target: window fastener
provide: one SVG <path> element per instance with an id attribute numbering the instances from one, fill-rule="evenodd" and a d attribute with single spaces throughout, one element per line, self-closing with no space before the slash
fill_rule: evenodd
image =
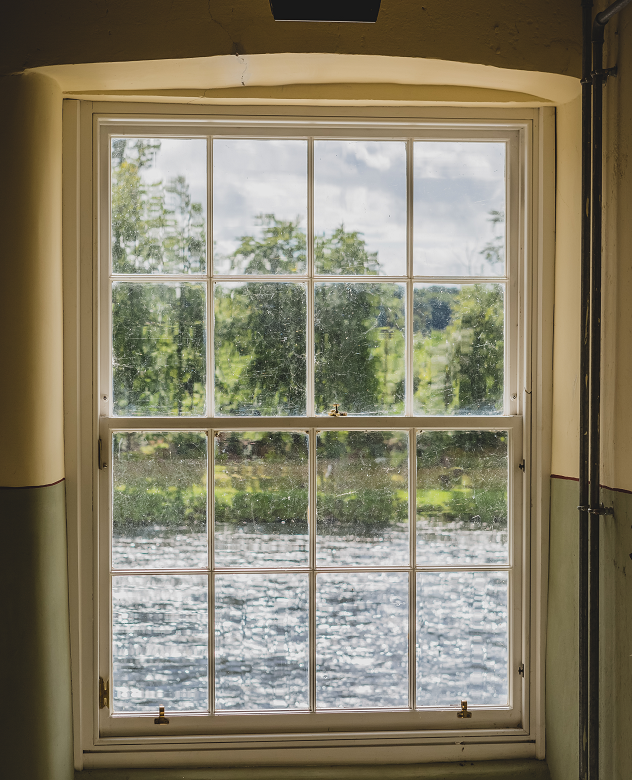
<path id="1" fill-rule="evenodd" d="M 99 676 L 99 693 L 98 697 L 99 703 L 99 708 L 101 709 L 109 707 L 109 681 Z"/>
<path id="2" fill-rule="evenodd" d="M 165 717 L 165 710 L 164 706 L 159 706 L 159 716 L 153 720 L 156 725 L 165 724 L 169 724 L 169 719 Z"/>
<path id="3" fill-rule="evenodd" d="M 347 416 L 347 412 L 340 412 L 339 409 L 339 403 L 334 403 L 332 409 L 327 413 L 331 417 L 340 417 Z"/>
<path id="4" fill-rule="evenodd" d="M 526 464 L 524 459 L 522 459 L 518 466 L 520 470 L 524 473 L 526 472 Z"/>
<path id="5" fill-rule="evenodd" d="M 103 470 L 107 469 L 107 463 L 103 462 L 103 456 L 102 458 L 103 450 L 103 445 L 102 440 L 103 439 L 99 438 L 98 443 L 98 466 L 99 470 Z"/>
<path id="6" fill-rule="evenodd" d="M 521 664 L 518 668 L 518 672 L 520 676 L 524 677 L 525 672 L 525 668 L 524 664 Z"/>
<path id="7" fill-rule="evenodd" d="M 472 712 L 468 711 L 467 704 L 467 700 L 461 702 L 461 710 L 457 714 L 457 718 L 463 718 L 467 719 L 472 717 Z"/>

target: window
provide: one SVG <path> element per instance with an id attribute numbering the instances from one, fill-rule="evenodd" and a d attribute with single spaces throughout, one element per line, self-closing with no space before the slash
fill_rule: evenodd
<path id="1" fill-rule="evenodd" d="M 123 739 L 149 746 L 158 737 L 185 747 L 221 739 L 357 740 L 418 735 L 528 737 L 528 616 L 529 521 L 524 439 L 531 422 L 524 400 L 529 259 L 525 251 L 525 122 L 197 117 L 118 117 L 100 116 L 95 143 L 98 202 L 98 468 L 95 670 L 110 692 L 95 710 L 96 745 Z"/>

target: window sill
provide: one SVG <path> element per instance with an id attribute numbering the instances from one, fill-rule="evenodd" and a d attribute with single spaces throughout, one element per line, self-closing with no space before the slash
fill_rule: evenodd
<path id="1" fill-rule="evenodd" d="M 132 745 L 120 743 L 100 746 L 83 754 L 84 769 L 150 768 L 179 769 L 198 767 L 249 767 L 249 780 L 259 777 L 269 779 L 263 767 L 317 766 L 343 764 L 350 767 L 369 764 L 373 766 L 424 764 L 443 762 L 518 760 L 535 759 L 536 749 L 533 737 L 513 735 L 509 736 L 436 737 L 426 736 L 422 737 L 348 741 L 344 744 L 315 744 L 307 740 L 293 744 L 277 743 L 273 745 L 253 742 L 243 743 L 237 747 L 229 742 L 191 745 L 157 744 Z M 205 774 L 191 774 L 191 780 L 204 780 Z M 187 780 L 188 776 L 178 774 L 178 780 Z M 213 780 L 223 780 L 224 774 L 218 777 L 214 773 Z M 426 777 L 417 774 L 396 776 Z M 274 780 L 281 779 L 284 775 L 275 774 Z M 138 780 L 145 780 L 143 773 L 138 775 Z M 374 776 L 364 774 L 357 777 L 369 778 Z M 292 780 L 296 780 L 300 775 L 292 774 Z M 226 780 L 232 779 L 232 775 L 226 773 Z M 173 775 L 165 774 L 165 780 Z M 152 774 L 152 780 L 160 779 Z M 504 777 L 496 774 L 492 777 Z"/>

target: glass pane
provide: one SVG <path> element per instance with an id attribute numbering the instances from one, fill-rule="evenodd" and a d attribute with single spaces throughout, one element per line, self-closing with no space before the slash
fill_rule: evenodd
<path id="1" fill-rule="evenodd" d="M 460 700 L 468 700 L 468 706 L 493 705 L 506 705 L 508 700 L 508 630 L 507 626 L 508 584 L 508 572 L 425 572 L 417 575 L 417 701 L 419 706 L 460 706 Z"/>
<path id="2" fill-rule="evenodd" d="M 413 371 L 414 413 L 426 415 L 494 415 L 503 413 L 504 375 L 504 284 L 428 285 L 414 284 L 413 334 L 414 356 Z"/>
<path id="3" fill-rule="evenodd" d="M 219 567 L 250 566 L 259 567 L 305 565 L 308 560 L 308 436 L 300 432 L 223 432 L 215 438 L 215 563 Z"/>
<path id="4" fill-rule="evenodd" d="M 401 414 L 404 408 L 405 346 L 405 286 L 400 284 L 350 283 L 317 283 L 315 287 L 315 406 L 317 414 L 327 414 L 335 402 L 340 405 L 340 410 L 354 415 L 375 414 Z"/>
<path id="5" fill-rule="evenodd" d="M 217 575 L 215 590 L 215 651 L 216 665 L 215 692 L 217 709 L 232 710 L 308 709 L 309 703 L 308 663 L 309 659 L 308 629 L 308 574 L 268 574 Z"/>
<path id="6" fill-rule="evenodd" d="M 206 269 L 207 157 L 206 139 L 144 138 L 114 138 L 111 144 L 112 269 L 114 273 L 204 273 Z"/>
<path id="7" fill-rule="evenodd" d="M 113 369 L 113 409 L 116 416 L 172 416 L 201 415 L 205 414 L 206 378 L 206 285 L 202 283 L 139 283 L 117 282 L 113 284 L 113 340 L 112 347 Z"/>
<path id="8" fill-rule="evenodd" d="M 139 433 L 122 432 L 113 434 L 112 446 L 113 498 L 112 568 L 207 568 L 207 436 L 202 433 L 143 432 Z"/>
<path id="9" fill-rule="evenodd" d="M 318 708 L 367 708 L 408 706 L 408 575 L 404 573 L 349 574 L 331 573 L 317 575 L 316 606 L 316 692 Z"/>
<path id="10" fill-rule="evenodd" d="M 307 178 L 307 142 L 303 140 L 255 139 L 215 139 L 213 143 L 213 193 L 214 273 L 266 274 L 287 273 L 304 273 L 306 268 Z"/>
<path id="11" fill-rule="evenodd" d="M 319 565 L 331 566 L 408 565 L 409 559 L 408 505 L 408 435 L 404 432 L 385 431 L 373 432 L 349 431 L 330 431 L 319 434 L 317 442 L 317 558 Z"/>
<path id="12" fill-rule="evenodd" d="M 305 415 L 306 361 L 306 290 L 304 284 L 247 282 L 249 283 L 218 283 L 215 287 L 215 399 L 216 414 L 246 416 Z"/>
<path id="13" fill-rule="evenodd" d="M 503 276 L 505 272 L 505 144 L 498 142 L 423 142 L 414 143 L 414 273 L 435 276 Z"/>
<path id="14" fill-rule="evenodd" d="M 403 141 L 349 141 L 317 140 L 314 144 L 314 190 L 315 272 L 325 274 L 377 274 L 401 275 L 406 273 L 406 147 Z"/>
<path id="15" fill-rule="evenodd" d="M 434 565 L 477 565 L 507 563 L 508 556 L 507 507 L 508 479 L 508 434 L 504 431 L 424 431 L 417 436 L 417 560 L 419 564 Z"/>
<path id="16" fill-rule="evenodd" d="M 114 576 L 113 581 L 112 603 L 113 617 L 113 708 L 115 712 L 157 712 L 160 705 L 168 711 L 208 711 L 208 610 L 207 577 L 200 575 L 141 575 L 135 576 Z"/>

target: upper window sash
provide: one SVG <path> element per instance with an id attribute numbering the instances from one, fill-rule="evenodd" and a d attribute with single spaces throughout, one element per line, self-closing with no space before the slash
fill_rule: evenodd
<path id="1" fill-rule="evenodd" d="M 450 288 L 465 284 L 464 291 L 471 289 L 471 284 L 501 284 L 504 291 L 503 317 L 505 322 L 504 373 L 504 390 L 501 407 L 494 414 L 515 414 L 519 408 L 518 389 L 519 383 L 518 336 L 519 328 L 519 210 L 520 174 L 518 141 L 519 131 L 495 127 L 455 129 L 439 133 L 435 127 L 393 127 L 391 136 L 375 129 L 364 138 L 397 140 L 406 146 L 406 262 L 403 274 L 386 276 L 320 276 L 315 273 L 314 241 L 313 150 L 315 142 L 325 143 L 335 135 L 347 143 L 357 143 L 358 127 L 315 128 L 305 140 L 308 157 L 306 184 L 307 188 L 306 261 L 301 273 L 254 277 L 250 274 L 214 274 L 211 260 L 213 240 L 212 139 L 264 139 L 274 136 L 297 140 L 299 127 L 284 126 L 285 133 L 280 133 L 278 122 L 272 128 L 254 124 L 249 128 L 214 127 L 215 135 L 197 135 L 203 129 L 198 125 L 195 133 L 182 134 L 183 127 L 152 125 L 143 127 L 105 123 L 101 136 L 101 216 L 109 222 L 114 216 L 110 200 L 111 138 L 131 140 L 151 136 L 174 140 L 184 140 L 206 145 L 207 178 L 205 195 L 207 260 L 204 273 L 119 274 L 106 271 L 113 253 L 110 231 L 101 229 L 101 256 L 106 264 L 101 274 L 102 300 L 110 300 L 114 290 L 130 284 L 138 292 L 152 283 L 165 291 L 179 283 L 189 285 L 206 280 L 205 340 L 206 344 L 205 365 L 199 369 L 205 377 L 205 399 L 180 409 L 179 413 L 199 417 L 213 416 L 213 314 L 214 294 L 222 281 L 229 284 L 265 282 L 306 284 L 306 415 L 326 413 L 322 403 L 316 409 L 313 398 L 315 333 L 311 324 L 318 312 L 314 311 L 314 294 L 322 285 L 347 282 L 356 285 L 405 283 L 407 320 L 405 327 L 404 362 L 406 370 L 406 393 L 403 407 L 394 411 L 405 416 L 415 414 L 432 415 L 433 411 L 416 405 L 413 388 L 415 353 L 414 316 L 415 296 L 432 285 Z M 414 268 L 414 146 L 420 143 L 436 144 L 439 140 L 459 144 L 499 143 L 506 147 L 506 222 L 505 226 L 506 272 L 491 276 L 453 276 L 419 275 Z M 101 415 L 126 414 L 119 408 L 114 410 L 112 387 L 102 386 Z M 105 380 L 114 361 L 110 344 L 104 343 L 102 347 L 101 375 Z M 106 342 L 112 330 L 111 310 L 102 306 L 102 337 Z M 138 408 L 132 416 L 141 418 L 170 416 L 157 408 L 148 415 Z M 466 414 L 476 414 L 476 409 L 468 408 Z M 281 414 L 291 414 L 291 408 Z"/>

